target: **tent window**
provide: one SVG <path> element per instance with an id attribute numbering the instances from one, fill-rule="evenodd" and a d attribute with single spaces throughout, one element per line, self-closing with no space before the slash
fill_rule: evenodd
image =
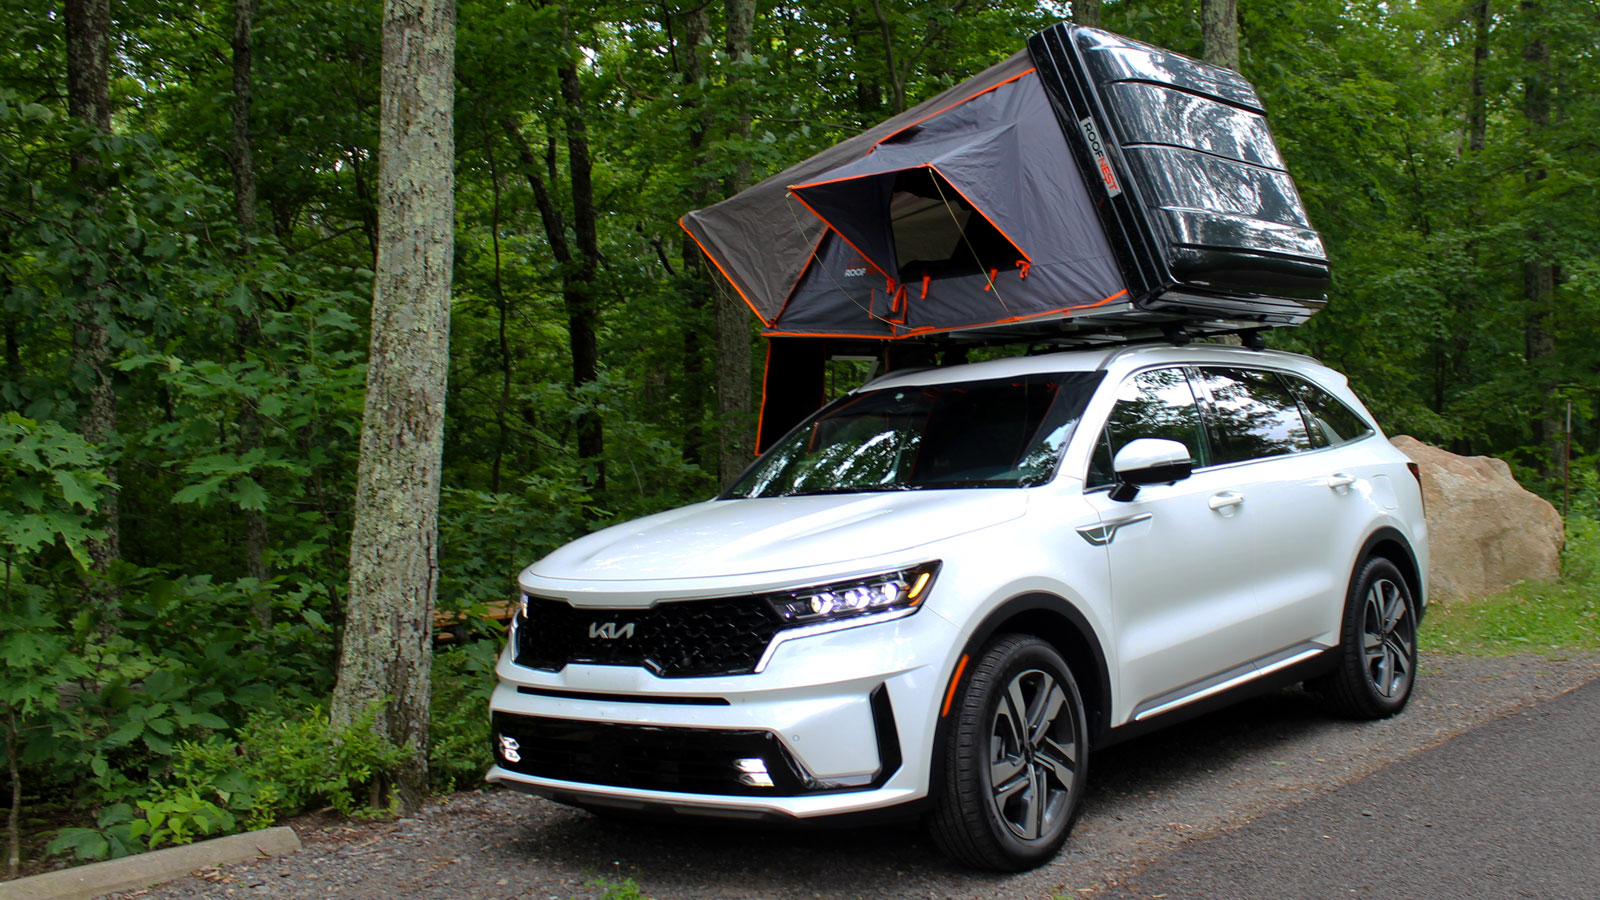
<path id="1" fill-rule="evenodd" d="M 939 174 L 928 167 L 898 172 L 890 204 L 890 216 L 900 281 L 909 283 L 919 280 L 925 275 L 935 279 L 958 276 L 968 276 L 993 269 L 1008 271 L 1014 268 L 1023 254 Z"/>

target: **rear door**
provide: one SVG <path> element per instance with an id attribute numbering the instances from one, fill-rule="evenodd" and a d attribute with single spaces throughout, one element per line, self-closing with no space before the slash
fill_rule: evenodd
<path id="1" fill-rule="evenodd" d="M 1218 465 L 1238 471 L 1238 479 L 1249 484 L 1246 504 L 1258 529 L 1253 545 L 1236 547 L 1237 565 L 1249 571 L 1259 606 L 1264 662 L 1310 650 L 1310 643 L 1327 643 L 1337 625 L 1348 574 L 1346 563 L 1365 520 L 1359 494 L 1364 473 L 1352 468 L 1343 454 L 1320 434 L 1313 435 L 1287 373 L 1242 366 L 1201 366 L 1197 379 Z"/>

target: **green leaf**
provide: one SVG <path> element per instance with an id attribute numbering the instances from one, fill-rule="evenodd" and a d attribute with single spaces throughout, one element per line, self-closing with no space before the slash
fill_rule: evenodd
<path id="1" fill-rule="evenodd" d="M 253 479 L 247 475 L 238 479 L 230 496 L 240 508 L 248 510 L 265 511 L 268 496 L 264 489 Z"/>
<path id="2" fill-rule="evenodd" d="M 78 506 L 87 511 L 94 511 L 98 499 L 97 495 L 80 481 L 77 476 L 68 471 L 59 469 L 54 472 L 54 479 L 61 490 L 62 497 L 68 502 Z"/>

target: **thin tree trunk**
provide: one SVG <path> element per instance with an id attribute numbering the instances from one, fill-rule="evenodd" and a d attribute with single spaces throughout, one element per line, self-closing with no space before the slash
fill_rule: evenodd
<path id="1" fill-rule="evenodd" d="M 1079 25 L 1097 28 L 1101 26 L 1101 0 L 1073 0 L 1071 7 L 1073 21 Z"/>
<path id="2" fill-rule="evenodd" d="M 1563 460 L 1563 434 L 1559 412 L 1558 381 L 1553 358 L 1557 349 L 1552 319 L 1554 315 L 1555 264 L 1549 260 L 1545 247 L 1547 227 L 1542 213 L 1535 211 L 1528 237 L 1530 249 L 1523 267 L 1523 287 L 1526 315 L 1526 349 L 1528 362 L 1539 391 L 1540 410 L 1533 423 L 1534 438 L 1546 452 L 1540 468 L 1547 477 L 1561 472 Z M 1538 0 L 1523 0 L 1521 7 L 1524 17 L 1529 20 L 1529 38 L 1523 49 L 1524 71 L 1523 111 L 1532 143 L 1539 147 L 1551 122 L 1550 53 L 1543 34 L 1542 5 Z M 1524 179 L 1530 194 L 1547 176 L 1546 169 L 1534 164 L 1525 172 Z"/>
<path id="3" fill-rule="evenodd" d="M 338 674 L 329 711 L 334 725 L 348 725 L 370 706 L 380 706 L 374 729 L 408 751 L 396 776 L 401 808 L 414 810 L 426 793 L 432 627 L 437 587 L 437 528 L 447 376 L 451 271 L 453 256 L 453 128 L 455 13 L 453 0 L 386 0 L 384 14 L 379 176 L 379 250 L 375 272 L 370 353 L 350 559 L 350 584 Z"/>
<path id="4" fill-rule="evenodd" d="M 595 303 L 592 296 L 592 285 L 581 276 L 586 268 L 573 253 L 567 237 L 565 220 L 555 203 L 545 176 L 540 175 L 537 161 L 525 137 L 515 123 L 509 120 L 502 121 L 502 127 L 517 154 L 521 170 L 534 195 L 549 246 L 561 272 L 563 301 L 568 323 L 569 350 L 572 358 L 572 385 L 575 391 L 597 379 L 597 340 L 593 324 Z M 604 484 L 603 461 L 583 451 L 596 452 L 595 446 L 584 444 L 584 422 L 580 421 L 580 457 L 596 459 L 596 478 L 590 482 L 593 488 L 600 489 Z M 547 146 L 546 165 L 549 180 L 553 182 L 555 174 L 555 149 L 553 141 Z M 598 433 L 598 416 L 590 416 L 594 421 Z M 592 185 L 589 209 L 592 215 Z"/>
<path id="5" fill-rule="evenodd" d="M 491 233 L 494 265 L 492 282 L 495 293 L 498 322 L 498 346 L 501 364 L 501 391 L 496 413 L 497 436 L 491 472 L 491 492 L 500 493 L 503 462 L 509 440 L 507 419 L 513 378 L 513 365 L 508 335 L 509 302 L 504 289 L 502 256 L 499 238 L 502 188 L 493 141 L 485 130 L 485 150 L 491 178 L 492 201 L 491 208 Z"/>
<path id="6" fill-rule="evenodd" d="M 567 145 L 577 269 L 572 277 L 582 290 L 569 292 L 568 317 L 573 366 L 573 385 L 576 391 L 598 380 L 598 305 L 594 297 L 595 281 L 599 266 L 596 210 L 592 177 L 592 163 L 584 114 L 585 109 L 575 61 L 570 57 L 558 70 Z M 598 411 L 585 410 L 577 422 L 579 455 L 593 466 L 592 488 L 597 492 L 605 490 L 605 469 L 602 422 Z M 570 32 L 567 36 L 570 54 L 577 53 Z"/>
<path id="7" fill-rule="evenodd" d="M 1203 45 L 1203 57 L 1205 61 L 1237 71 L 1240 69 L 1240 46 L 1237 7 L 1237 0 L 1201 0 L 1201 18 Z"/>
<path id="8" fill-rule="evenodd" d="M 1474 153 L 1482 151 L 1485 145 L 1487 122 L 1487 107 L 1485 87 L 1485 73 L 1490 46 L 1489 37 L 1490 0 L 1475 0 L 1471 10 L 1474 39 L 1470 84 L 1471 92 L 1468 115 L 1468 149 Z"/>
<path id="9" fill-rule="evenodd" d="M 67 0 L 65 10 L 68 104 L 69 115 L 88 128 L 109 134 L 111 122 L 109 90 L 109 48 L 110 0 Z M 79 429 L 86 441 L 105 446 L 115 439 L 117 428 L 117 403 L 111 375 L 112 354 L 109 335 L 110 299 L 101 280 L 86 273 L 80 285 L 81 297 L 77 300 L 74 345 L 76 362 L 87 371 L 90 385 Z M 102 492 L 103 537 L 86 542 L 94 569 L 104 573 L 120 555 L 119 493 L 114 485 Z M 71 161 L 72 170 L 89 188 L 91 207 L 99 207 L 105 194 L 96 170 L 98 163 L 90 154 L 74 151 Z M 115 447 L 107 447 L 106 476 L 115 484 L 117 476 Z"/>
<path id="10" fill-rule="evenodd" d="M 716 381 L 721 438 L 719 442 L 719 483 L 727 487 L 749 463 L 753 447 L 751 413 L 751 336 L 750 313 L 739 298 L 723 290 L 716 300 L 717 367 Z M 737 71 L 750 62 L 755 0 L 727 0 L 725 8 L 727 27 L 726 54 Z M 752 175 L 750 155 L 741 147 L 737 152 L 733 175 L 725 188 L 729 195 L 749 187 Z M 742 143 L 748 140 L 752 121 L 747 108 L 736 120 L 736 134 Z"/>
<path id="11" fill-rule="evenodd" d="M 254 252 L 251 241 L 258 227 L 256 187 L 252 142 L 252 37 L 255 0 L 234 0 L 232 46 L 233 87 L 231 164 L 233 172 L 235 220 L 240 232 L 240 253 L 247 258 Z M 270 572 L 264 558 L 270 537 L 264 510 L 246 509 L 244 515 L 244 550 L 246 575 L 262 583 L 269 580 Z M 247 453 L 260 447 L 262 424 L 256 401 L 246 398 L 241 404 L 239 420 L 241 450 Z M 260 294 L 252 288 L 251 295 L 257 302 L 240 317 L 236 350 L 241 362 L 246 362 L 260 338 L 256 318 Z M 272 616 L 271 601 L 263 591 L 252 604 L 252 613 L 261 629 L 270 628 Z"/>
<path id="12" fill-rule="evenodd" d="M 7 823 L 7 879 L 16 879 L 20 866 L 20 815 L 22 803 L 22 785 L 18 760 L 19 750 L 14 710 L 8 708 L 5 741 L 5 749 L 8 761 L 11 795 Z M 9 561 L 7 569 L 9 578 Z"/>
<path id="13" fill-rule="evenodd" d="M 681 235 L 682 282 L 688 314 L 685 318 L 682 341 L 682 387 L 680 391 L 680 413 L 684 430 L 683 454 L 687 461 L 708 468 L 701 424 L 704 418 L 706 386 L 704 382 L 702 335 L 706 317 L 705 312 L 712 299 L 708 289 L 711 276 L 698 245 L 686 231 Z M 702 47 L 709 34 L 709 13 L 705 4 L 701 4 L 684 13 L 684 52 L 680 55 L 683 75 L 688 84 L 702 84 L 706 76 Z M 711 113 L 703 102 L 696 100 L 690 106 L 688 145 L 691 163 L 697 170 L 709 162 L 703 158 L 705 144 L 711 127 Z M 697 209 L 707 205 L 714 189 L 712 179 L 696 174 L 690 196 L 690 208 Z"/>

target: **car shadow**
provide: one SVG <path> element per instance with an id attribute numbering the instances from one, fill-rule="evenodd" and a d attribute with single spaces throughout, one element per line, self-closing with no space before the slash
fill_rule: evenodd
<path id="1" fill-rule="evenodd" d="M 536 820 L 521 832 L 516 850 L 587 873 L 633 875 L 649 894 L 675 897 L 862 897 L 876 894 L 953 896 L 1002 888 L 1012 876 L 972 871 L 945 860 L 915 822 L 848 828 L 813 825 L 786 826 L 709 824 L 696 820 L 652 822 L 575 812 Z M 1093 755 L 1079 832 L 1095 818 L 1117 817 L 1154 797 L 1160 798 L 1233 765 L 1270 758 L 1277 747 L 1331 728 L 1345 727 L 1302 690 L 1293 688 L 1255 698 L 1111 747 Z M 1075 863 L 1094 864 L 1073 852 L 1070 840 L 1066 857 L 1080 857 Z"/>

